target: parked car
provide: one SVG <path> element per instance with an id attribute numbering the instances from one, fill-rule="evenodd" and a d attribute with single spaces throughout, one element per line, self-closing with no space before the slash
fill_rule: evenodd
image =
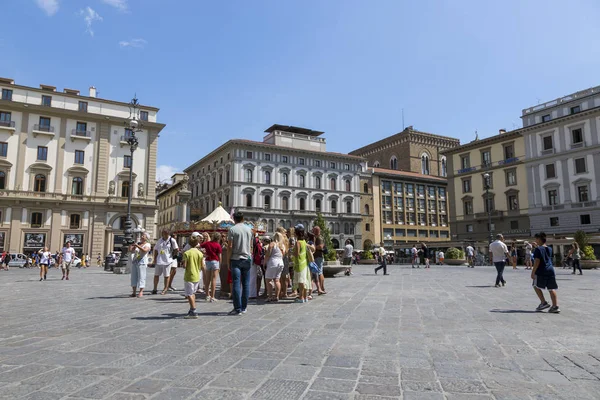
<path id="1" fill-rule="evenodd" d="M 8 265 L 10 267 L 18 267 L 20 268 L 29 267 L 29 263 L 28 258 L 26 255 L 19 253 L 17 254 L 10 254 L 10 258 L 11 258 Z"/>
<path id="2" fill-rule="evenodd" d="M 73 260 L 72 259 L 71 267 L 79 267 L 81 263 L 81 259 L 79 257 L 75 256 Z"/>

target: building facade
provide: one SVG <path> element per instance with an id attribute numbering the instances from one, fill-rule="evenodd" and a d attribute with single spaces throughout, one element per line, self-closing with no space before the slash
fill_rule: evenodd
<path id="1" fill-rule="evenodd" d="M 447 165 L 446 156 L 442 154 L 442 151 L 459 145 L 459 140 L 452 138 L 414 130 L 411 125 L 401 132 L 353 151 L 349 154 L 366 158 L 370 167 L 413 172 L 425 175 L 445 177 L 447 173 Z"/>
<path id="2" fill-rule="evenodd" d="M 370 250 L 374 245 L 378 245 L 380 243 L 381 235 L 377 236 L 379 241 L 376 241 L 376 232 L 380 224 L 378 220 L 376 222 L 376 212 L 373 193 L 373 183 L 372 174 L 368 170 L 360 175 L 360 184 L 361 192 L 360 199 L 362 220 L 361 221 L 361 229 L 363 241 L 363 249 Z M 378 212 L 377 215 L 381 215 Z"/>
<path id="3" fill-rule="evenodd" d="M 326 141 L 321 132 L 290 126 L 274 125 L 267 130 L 262 142 L 238 139 L 230 140 L 185 170 L 190 178 L 191 200 L 191 220 L 198 220 L 209 214 L 221 202 L 227 210 L 233 209 L 243 211 L 247 220 L 263 223 L 267 228 L 267 234 L 273 234 L 278 225 L 288 228 L 298 223 L 311 226 L 318 212 L 322 214 L 329 226 L 334 247 L 343 247 L 346 239 L 350 239 L 356 248 L 362 247 L 360 174 L 366 169 L 366 161 L 360 157 L 326 151 Z"/>
<path id="4" fill-rule="evenodd" d="M 125 124 L 131 114 L 127 103 L 97 98 L 95 88 L 91 87 L 88 96 L 80 95 L 79 91 L 67 89 L 59 93 L 54 86 L 42 85 L 38 88 L 16 85 L 13 80 L 1 78 L 0 83 L 2 94 L 0 101 L 0 249 L 12 252 L 31 253 L 46 245 L 53 251 L 60 249 L 65 241 L 70 240 L 78 253 L 104 254 L 121 245 L 121 225 L 125 219 L 128 190 L 133 190 L 132 217 L 136 225 L 153 227 L 154 223 L 157 138 L 164 125 L 157 122 L 157 108 L 142 106 L 140 115 L 144 129 L 136 134 L 140 143 L 132 161 L 126 140 L 131 133 Z M 129 168 L 133 168 L 133 182 L 129 182 Z"/>
<path id="5" fill-rule="evenodd" d="M 368 226 L 365 222 L 365 231 L 373 230 L 374 243 L 384 243 L 384 247 L 389 250 L 408 250 L 415 244 L 423 242 L 439 244 L 450 240 L 450 230 L 448 219 L 447 181 L 443 178 L 411 172 L 377 168 L 371 168 L 371 181 L 368 187 L 372 190 L 373 206 L 373 226 Z"/>
<path id="6" fill-rule="evenodd" d="M 190 216 L 188 204 L 192 193 L 188 190 L 188 176 L 184 173 L 175 173 L 171 179 L 171 183 L 161 185 L 156 196 L 158 209 L 157 214 L 156 233 L 156 237 L 160 236 L 161 231 L 165 228 L 172 231 L 175 223 L 189 221 Z"/>
<path id="7" fill-rule="evenodd" d="M 472 142 L 443 152 L 448 158 L 448 193 L 450 201 L 450 223 L 453 240 L 463 243 L 470 242 L 479 242 L 483 247 L 489 240 L 490 236 L 501 232 L 509 239 L 530 238 L 530 232 L 527 196 L 527 183 L 525 167 L 525 144 L 521 130 L 507 132 L 501 129 L 499 134 L 488 138 Z M 491 226 L 489 226 L 489 214 L 491 214 Z"/>
<path id="8" fill-rule="evenodd" d="M 526 165 L 529 193 L 529 208 L 532 230 L 559 235 L 572 234 L 579 229 L 589 232 L 597 232 L 600 228 L 600 86 L 598 86 L 522 110 L 523 130 L 527 160 Z"/>

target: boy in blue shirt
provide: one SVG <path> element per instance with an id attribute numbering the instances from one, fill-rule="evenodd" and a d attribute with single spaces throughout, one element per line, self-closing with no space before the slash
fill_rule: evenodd
<path id="1" fill-rule="evenodd" d="M 552 249 L 546 246 L 546 235 L 543 231 L 535 235 L 536 242 L 538 245 L 534 252 L 534 263 L 531 277 L 533 280 L 533 286 L 536 293 L 541 302 L 536 311 L 540 312 L 549 307 L 548 313 L 560 313 L 556 291 L 558 287 L 552 262 Z M 549 305 L 544 296 L 542 289 L 546 289 L 549 291 L 552 303 L 552 306 Z"/>

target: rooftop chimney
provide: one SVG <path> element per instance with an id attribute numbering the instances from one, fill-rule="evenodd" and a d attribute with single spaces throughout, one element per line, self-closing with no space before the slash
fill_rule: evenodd
<path id="1" fill-rule="evenodd" d="M 95 98 L 96 96 L 97 91 L 95 86 L 90 86 L 89 91 L 89 97 L 91 97 Z"/>
<path id="2" fill-rule="evenodd" d="M 505 134 L 506 133 L 506 129 L 499 129 L 499 134 L 502 135 L 500 134 Z"/>

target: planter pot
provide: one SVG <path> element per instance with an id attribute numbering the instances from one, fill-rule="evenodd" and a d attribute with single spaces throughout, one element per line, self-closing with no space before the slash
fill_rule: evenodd
<path id="1" fill-rule="evenodd" d="M 452 266 L 461 266 L 467 264 L 467 261 L 464 259 L 451 259 L 445 258 L 444 261 L 445 264 Z"/>
<path id="2" fill-rule="evenodd" d="M 323 269 L 323 273 L 325 277 L 333 277 L 337 274 L 346 270 L 346 266 L 341 265 L 339 261 L 325 261 L 324 264 Z"/>
<path id="3" fill-rule="evenodd" d="M 370 265 L 373 265 L 378 264 L 377 260 L 373 260 L 375 259 L 371 260 L 360 260 L 359 259 L 358 264 Z"/>
<path id="4" fill-rule="evenodd" d="M 596 260 L 580 260 L 580 264 L 582 269 L 593 269 L 600 268 L 600 261 Z"/>

